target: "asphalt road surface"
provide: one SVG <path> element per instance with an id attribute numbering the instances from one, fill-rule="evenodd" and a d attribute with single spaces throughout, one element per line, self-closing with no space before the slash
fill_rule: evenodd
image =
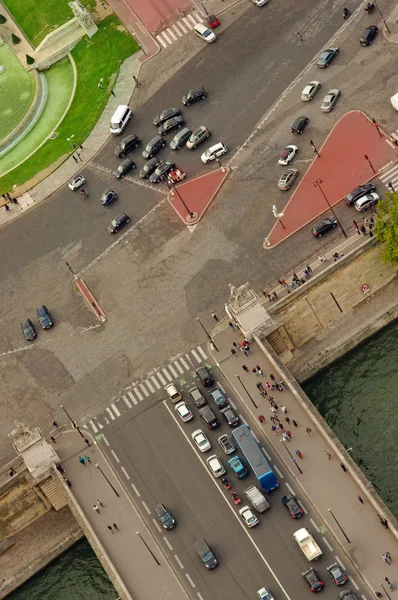
<path id="1" fill-rule="evenodd" d="M 339 590 L 329 577 L 326 567 L 338 561 L 345 566 L 351 578 L 344 588 L 350 587 L 359 596 L 360 579 L 306 497 L 297 496 L 306 513 L 300 520 L 293 519 L 281 502 L 282 495 L 298 491 L 295 482 L 267 446 L 257 426 L 246 414 L 242 414 L 239 404 L 229 393 L 224 381 L 213 371 L 217 384 L 224 390 L 243 421 L 247 422 L 271 458 L 270 462 L 282 484 L 279 489 L 267 495 L 272 508 L 259 516 L 260 524 L 249 530 L 238 515 L 238 509 L 246 504 L 243 491 L 257 482 L 253 474 L 239 481 L 227 466 L 228 459 L 235 454 L 226 457 L 216 439 L 223 433 L 231 434 L 231 430 L 208 399 L 209 404 L 222 422 L 220 428 L 209 432 L 189 398 L 188 390 L 199 382 L 193 370 L 181 375 L 178 384 L 194 414 L 194 420 L 184 424 L 175 414 L 174 406 L 164 399 L 164 392 L 160 389 L 129 409 L 123 403 L 119 404 L 119 416 L 112 408 L 97 419 L 101 422 L 110 421 L 100 432 L 108 441 L 102 446 L 124 482 L 128 473 L 128 489 L 143 518 L 191 597 L 196 598 L 199 591 L 202 598 L 218 600 L 229 598 L 244 600 L 254 598 L 257 590 L 265 585 L 277 599 L 305 600 L 311 592 L 301 573 L 312 566 L 326 585 L 321 597 L 335 600 Z M 220 482 L 211 475 L 204 461 L 213 453 L 219 456 L 227 470 L 227 476 L 243 501 L 240 507 L 234 506 Z M 318 561 L 308 562 L 291 535 L 301 527 L 306 527 L 314 536 L 324 554 Z M 213 571 L 207 572 L 194 551 L 194 542 L 201 537 L 205 538 L 219 559 L 221 565 Z M 159 528 L 153 509 L 156 503 L 164 503 L 177 520 L 177 527 L 170 532 Z M 202 429 L 211 441 L 212 449 L 206 453 L 199 453 L 192 447 L 191 434 L 197 428 Z M 196 584 L 194 590 L 189 580 Z M 201 390 L 208 397 L 208 390 Z M 239 450 L 236 455 L 243 456 Z"/>

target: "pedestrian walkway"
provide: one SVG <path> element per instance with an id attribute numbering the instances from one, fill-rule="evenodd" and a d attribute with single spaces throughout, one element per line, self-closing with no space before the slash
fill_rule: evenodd
<path id="1" fill-rule="evenodd" d="M 382 561 L 382 554 L 389 551 L 394 559 L 398 560 L 398 542 L 391 530 L 394 518 L 384 506 L 373 503 L 371 496 L 355 477 L 356 466 L 346 452 L 340 454 L 340 444 L 335 445 L 327 435 L 327 429 L 323 429 L 322 422 L 317 420 L 317 413 L 312 414 L 311 408 L 298 400 L 298 395 L 292 392 L 296 383 L 292 377 L 289 385 L 289 373 L 282 365 L 280 371 L 274 360 L 256 343 L 252 341 L 249 357 L 240 352 L 237 357 L 230 355 L 233 342 L 242 343 L 242 337 L 238 330 L 234 331 L 224 323 L 219 323 L 213 336 L 219 352 L 212 350 L 213 358 L 220 364 L 220 368 L 254 419 L 255 425 L 250 424 L 255 434 L 263 434 L 269 444 L 296 479 L 298 487 L 302 490 L 300 499 L 307 503 L 303 495 L 310 497 L 320 516 L 311 522 L 320 531 L 326 527 L 334 534 L 345 552 L 359 569 L 373 592 L 380 590 L 380 581 L 396 572 Z M 270 394 L 279 408 L 278 415 L 285 429 L 291 431 L 291 442 L 281 443 L 282 432 L 272 432 Z M 273 384 L 272 373 L 277 383 L 283 380 L 287 385 L 286 391 L 270 390 L 266 383 Z M 350 541 L 346 540 L 329 513 L 331 509 Z M 256 385 L 259 381 L 269 395 L 263 399 Z M 350 573 L 350 587 L 358 588 L 356 574 Z M 265 376 L 254 375 L 251 368 L 260 365 Z M 379 520 L 378 513 L 389 521 L 389 529 L 385 529 Z M 265 423 L 259 424 L 258 415 L 265 415 Z M 297 469 L 291 457 L 298 462 L 302 475 Z M 302 460 L 296 454 L 298 450 L 305 456 Z M 247 373 L 241 368 L 244 363 L 249 368 Z M 286 416 L 281 409 L 281 405 L 287 408 Z M 365 594 L 365 599 L 370 600 L 371 596 Z M 362 504 L 358 499 L 358 495 L 364 500 Z M 326 453 L 332 454 L 330 461 Z M 242 387 L 236 375 L 240 376 Z M 328 560 L 333 561 L 331 555 Z"/>
<path id="2" fill-rule="evenodd" d="M 95 435 L 107 425 L 118 418 L 127 411 L 142 403 L 150 399 L 159 392 L 164 396 L 164 387 L 175 381 L 181 390 L 185 384 L 184 374 L 191 372 L 207 361 L 208 357 L 204 349 L 200 345 L 189 352 L 179 356 L 172 360 L 168 365 L 154 369 L 150 373 L 139 380 L 133 382 L 116 396 L 112 398 L 110 405 L 101 413 L 89 421 L 89 426 Z"/>
<path id="3" fill-rule="evenodd" d="M 379 176 L 380 181 L 386 186 L 387 190 L 393 191 L 398 190 L 398 164 L 396 163 L 389 168 L 382 172 Z M 393 190 L 391 190 L 389 184 L 393 186 Z"/>
<path id="4" fill-rule="evenodd" d="M 165 48 L 177 41 L 186 34 L 193 30 L 195 25 L 204 21 L 204 17 L 196 11 L 193 11 L 180 19 L 171 25 L 156 36 L 156 39 L 161 46 Z"/>
<path id="5" fill-rule="evenodd" d="M 56 449 L 65 470 L 64 474 L 71 483 L 71 487 L 65 486 L 66 493 L 70 494 L 75 514 L 82 528 L 103 564 L 107 564 L 107 570 L 113 581 L 121 582 L 118 592 L 124 591 L 123 597 L 137 598 L 147 600 L 172 598 L 176 600 L 188 600 L 185 593 L 159 547 L 134 507 L 130 499 L 109 467 L 97 445 L 92 445 L 88 448 L 76 430 L 63 433 L 56 438 Z M 91 462 L 80 464 L 78 457 L 89 456 Z M 98 512 L 92 509 L 98 507 Z"/>

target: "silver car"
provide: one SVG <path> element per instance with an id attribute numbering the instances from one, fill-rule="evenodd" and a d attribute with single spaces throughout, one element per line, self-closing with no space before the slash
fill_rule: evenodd
<path id="1" fill-rule="evenodd" d="M 298 174 L 298 170 L 296 169 L 287 169 L 281 176 L 278 182 L 278 188 L 281 190 L 285 190 L 283 191 L 289 190 L 292 185 Z"/>
<path id="2" fill-rule="evenodd" d="M 311 81 L 303 90 L 301 96 L 301 100 L 307 102 L 307 101 L 311 101 L 321 86 L 321 83 L 318 81 Z"/>
<path id="3" fill-rule="evenodd" d="M 331 89 L 327 94 L 324 98 L 324 99 L 321 106 L 321 111 L 324 112 L 330 112 L 334 107 L 341 93 L 339 89 Z"/>

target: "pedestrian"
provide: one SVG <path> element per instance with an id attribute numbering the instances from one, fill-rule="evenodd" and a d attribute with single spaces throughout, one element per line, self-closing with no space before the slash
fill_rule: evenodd
<path id="1" fill-rule="evenodd" d="M 98 88 L 102 90 L 103 88 L 103 86 L 101 82 L 98 83 Z"/>
<path id="2" fill-rule="evenodd" d="M 100 511 L 97 505 L 95 505 L 94 504 L 93 509 L 97 514 L 100 514 Z"/>
<path id="3" fill-rule="evenodd" d="M 110 91 L 110 92 L 112 96 L 116 97 L 116 95 L 113 90 L 112 88 Z"/>
<path id="4" fill-rule="evenodd" d="M 83 465 L 85 465 L 85 459 L 83 457 L 79 456 L 78 461 L 79 459 L 79 462 Z"/>
<path id="5" fill-rule="evenodd" d="M 281 410 L 285 415 L 287 412 L 287 407 L 283 405 L 281 406 Z"/>
<path id="6" fill-rule="evenodd" d="M 90 443 L 88 439 L 86 438 L 84 438 L 84 442 L 86 443 L 89 448 L 91 444 Z"/>
<path id="7" fill-rule="evenodd" d="M 54 436 L 52 435 L 50 435 L 51 442 L 52 441 L 55 445 L 56 441 L 56 440 Z"/>
<path id="8" fill-rule="evenodd" d="M 56 468 L 60 473 L 64 473 L 65 471 L 65 469 L 60 465 L 62 464 L 58 464 L 57 466 L 56 464 Z"/>
<path id="9" fill-rule="evenodd" d="M 360 229 L 361 232 L 364 236 L 367 235 L 367 231 L 365 226 L 363 225 L 365 224 L 361 224 Z"/>
<path id="10" fill-rule="evenodd" d="M 360 234 L 359 227 L 356 221 L 354 220 L 353 219 L 353 224 L 356 231 L 359 236 Z"/>
<path id="11" fill-rule="evenodd" d="M 252 373 L 256 376 L 258 375 L 256 367 L 253 367 L 252 369 Z"/>
<path id="12" fill-rule="evenodd" d="M 363 498 L 359 495 L 357 497 L 358 501 L 362 504 L 364 504 L 364 502 Z"/>
<path id="13" fill-rule="evenodd" d="M 275 381 L 275 377 L 271 372 L 270 377 L 270 379 L 273 381 Z"/>
<path id="14" fill-rule="evenodd" d="M 387 519 L 383 519 L 382 524 L 385 528 L 386 529 L 390 528 L 389 527 Z"/>
<path id="15" fill-rule="evenodd" d="M 79 147 L 80 150 L 84 150 L 84 146 L 83 148 L 82 144 L 80 144 Z"/>
<path id="16" fill-rule="evenodd" d="M 231 354 L 236 357 L 238 356 L 237 353 L 238 352 L 234 349 L 236 348 L 231 348 Z"/>
<path id="17" fill-rule="evenodd" d="M 111 525 L 107 525 L 108 531 L 109 529 L 112 533 L 113 535 L 114 533 L 113 529 Z"/>
<path id="18" fill-rule="evenodd" d="M 293 426 L 297 428 L 298 426 L 297 422 L 296 421 L 292 419 L 292 424 L 295 425 Z"/>
<path id="19" fill-rule="evenodd" d="M 10 208 L 8 204 L 5 204 L 5 211 L 6 213 L 10 212 Z"/>
<path id="20" fill-rule="evenodd" d="M 267 295 L 267 296 L 270 302 L 274 301 L 273 300 L 273 298 L 269 292 Z"/>
<path id="21" fill-rule="evenodd" d="M 261 397 L 264 399 L 266 396 L 267 392 L 265 390 L 261 390 L 260 393 Z"/>
<path id="22" fill-rule="evenodd" d="M 260 414 L 259 416 L 258 414 L 258 419 L 260 423 L 264 423 L 266 420 L 264 416 L 265 415 Z"/>
<path id="23" fill-rule="evenodd" d="M 377 598 L 381 598 L 383 597 L 381 593 L 377 591 L 376 593 L 375 591 L 375 594 Z"/>
<path id="24" fill-rule="evenodd" d="M 312 437 L 312 429 L 308 427 L 306 429 L 307 434 L 311 437 Z"/>
<path id="25" fill-rule="evenodd" d="M 323 256 L 319 256 L 319 259 L 321 263 L 325 263 L 329 261 L 328 260 L 325 255 L 321 255 Z"/>
<path id="26" fill-rule="evenodd" d="M 387 557 L 390 561 L 391 562 L 392 562 L 392 558 L 390 552 L 386 551 L 388 552 L 385 553 Z"/>
<path id="27" fill-rule="evenodd" d="M 11 468 L 8 473 L 9 476 L 11 477 L 15 475 L 16 473 L 16 471 L 12 468 Z"/>
<path id="28" fill-rule="evenodd" d="M 382 556 L 382 560 L 387 564 L 389 565 L 391 564 L 389 559 L 386 554 L 383 554 Z"/>
<path id="29" fill-rule="evenodd" d="M 369 229 L 369 237 L 372 238 L 374 237 L 374 234 L 372 230 L 371 229 L 370 227 Z"/>
<path id="30" fill-rule="evenodd" d="M 347 469 L 343 463 L 341 461 L 341 465 L 340 465 L 343 471 L 346 472 L 347 472 Z"/>
<path id="31" fill-rule="evenodd" d="M 233 322 L 231 321 L 230 320 L 228 324 L 229 326 L 232 330 L 233 331 L 235 330 L 235 326 Z"/>
<path id="32" fill-rule="evenodd" d="M 53 421 L 53 425 L 56 429 L 57 428 L 60 426 L 58 421 Z"/>
<path id="33" fill-rule="evenodd" d="M 306 269 L 311 275 L 312 271 L 312 268 L 308 265 L 307 264 Z"/>
<path id="34" fill-rule="evenodd" d="M 137 88 L 141 86 L 141 82 L 140 84 L 136 76 L 132 75 L 134 76 L 132 76 L 134 81 Z"/>
<path id="35" fill-rule="evenodd" d="M 290 431 L 286 431 L 286 433 L 289 438 L 289 441 L 292 437 L 292 435 Z"/>
<path id="36" fill-rule="evenodd" d="M 290 423 L 290 418 L 288 417 L 286 417 L 285 420 L 289 425 Z"/>
<path id="37" fill-rule="evenodd" d="M 77 157 L 73 154 L 72 153 L 72 157 L 77 164 L 78 162 L 78 161 Z"/>
<path id="38" fill-rule="evenodd" d="M 390 581 L 388 577 L 385 577 L 385 580 L 389 587 L 391 591 L 394 591 L 396 588 L 395 584 L 394 584 Z"/>
<path id="39" fill-rule="evenodd" d="M 86 454 L 85 459 L 88 463 L 91 463 L 91 460 L 89 456 L 87 455 Z"/>
<path id="40" fill-rule="evenodd" d="M 325 450 L 325 455 L 326 455 L 328 460 L 329 460 L 333 457 L 332 456 L 329 452 Z"/>
<path id="41" fill-rule="evenodd" d="M 103 502 L 99 499 L 97 499 L 97 503 L 101 506 L 104 507 L 104 506 Z"/>
<path id="42" fill-rule="evenodd" d="M 216 315 L 214 311 L 211 311 L 211 315 L 216 322 L 220 321 L 219 320 L 218 316 Z"/>
<path id="43" fill-rule="evenodd" d="M 263 391 L 263 386 L 262 382 L 258 381 L 257 383 L 256 381 L 256 386 L 258 390 Z"/>
<path id="44" fill-rule="evenodd" d="M 82 163 L 83 161 L 83 159 L 82 159 L 80 151 L 76 151 L 76 153 L 78 157 L 78 158 Z"/>
<path id="45" fill-rule="evenodd" d="M 304 457 L 304 456 L 301 452 L 300 450 L 296 450 L 296 452 L 295 452 L 297 456 L 301 459 L 305 458 Z"/>
<path id="46" fill-rule="evenodd" d="M 297 36 L 300 42 L 303 42 L 303 38 L 300 32 L 297 32 Z"/>
<path id="47" fill-rule="evenodd" d="M 277 291 L 273 291 L 273 298 L 274 300 L 278 300 L 278 296 L 276 292 Z"/>
<path id="48" fill-rule="evenodd" d="M 119 531 L 119 529 L 116 523 L 113 523 L 113 528 L 117 531 Z"/>
<path id="49" fill-rule="evenodd" d="M 244 364 L 243 363 L 242 368 L 245 372 L 249 372 L 249 371 L 248 367 Z"/>
<path id="50" fill-rule="evenodd" d="M 63 478 L 65 482 L 68 485 L 69 489 L 72 485 L 69 479 L 65 476 Z"/>

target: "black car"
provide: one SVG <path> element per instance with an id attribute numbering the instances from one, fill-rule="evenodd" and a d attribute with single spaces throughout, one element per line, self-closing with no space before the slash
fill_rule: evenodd
<path id="1" fill-rule="evenodd" d="M 149 142 L 142 153 L 142 155 L 145 159 L 149 159 L 153 157 L 160 149 L 166 145 L 166 141 L 161 136 L 157 135 Z"/>
<path id="2" fill-rule="evenodd" d="M 180 128 L 185 122 L 184 118 L 180 115 L 169 119 L 163 123 L 158 128 L 158 134 L 161 135 L 169 132 L 175 129 L 176 128 Z"/>
<path id="3" fill-rule="evenodd" d="M 200 87 L 189 91 L 186 95 L 183 96 L 182 100 L 182 104 L 187 105 L 189 105 L 207 97 L 207 93 L 203 87 Z"/>
<path id="4" fill-rule="evenodd" d="M 375 191 L 376 189 L 375 185 L 371 183 L 367 183 L 354 189 L 351 193 L 348 194 L 345 199 L 345 203 L 350 206 L 354 204 L 358 199 L 365 195 Z"/>
<path id="5" fill-rule="evenodd" d="M 378 27 L 374 25 L 369 25 L 364 31 L 360 39 L 360 44 L 363 46 L 367 46 L 371 44 L 377 35 L 378 33 Z"/>
<path id="6" fill-rule="evenodd" d="M 304 578 L 310 587 L 311 591 L 313 592 L 317 592 L 322 590 L 324 586 L 324 583 L 320 580 L 315 571 L 312 567 L 302 573 L 303 578 Z"/>
<path id="7" fill-rule="evenodd" d="M 49 329 L 52 325 L 53 327 L 53 322 L 52 320 L 49 312 L 45 305 L 41 305 L 43 306 L 38 307 L 36 312 L 41 326 L 44 329 Z"/>
<path id="8" fill-rule="evenodd" d="M 281 501 L 284 505 L 288 509 L 291 516 L 291 517 L 296 519 L 302 517 L 304 513 L 303 509 L 301 508 L 297 502 L 295 497 L 291 494 L 290 494 L 283 496 Z"/>
<path id="9" fill-rule="evenodd" d="M 149 179 L 151 183 L 159 183 L 162 177 L 168 174 L 170 170 L 171 170 L 175 167 L 175 163 L 171 161 L 162 161 L 151 175 Z"/>
<path id="10" fill-rule="evenodd" d="M 162 504 L 157 504 L 154 509 L 156 515 L 163 528 L 169 530 L 176 526 L 176 521 L 169 510 Z"/>
<path id="11" fill-rule="evenodd" d="M 327 68 L 335 57 L 337 56 L 339 52 L 339 48 L 337 47 L 332 46 L 324 51 L 320 56 L 317 62 L 317 66 L 321 68 Z"/>
<path id="12" fill-rule="evenodd" d="M 101 195 L 100 202 L 105 206 L 107 206 L 115 200 L 116 200 L 117 196 L 116 192 L 112 190 L 107 190 Z"/>
<path id="13" fill-rule="evenodd" d="M 346 590 L 342 590 L 338 595 L 339 599 L 342 600 L 357 600 L 357 598 L 353 592 L 349 589 L 344 589 Z"/>
<path id="14" fill-rule="evenodd" d="M 177 116 L 181 114 L 181 110 L 177 107 L 172 108 L 166 109 L 154 118 L 153 123 L 156 127 L 160 125 L 169 119 L 173 117 Z"/>
<path id="15" fill-rule="evenodd" d="M 173 150 L 179 150 L 181 147 L 186 145 L 186 142 L 189 138 L 192 133 L 192 132 L 188 127 L 184 127 L 175 135 L 170 143 L 170 148 Z"/>
<path id="16" fill-rule="evenodd" d="M 140 145 L 141 141 L 135 134 L 132 134 L 123 139 L 119 145 L 115 149 L 115 155 L 119 157 L 123 157 L 134 149 Z"/>
<path id="17" fill-rule="evenodd" d="M 21 322 L 21 327 L 26 340 L 31 341 L 32 341 L 36 338 L 36 334 L 32 321 L 29 319 L 24 320 L 26 321 Z"/>
<path id="18" fill-rule="evenodd" d="M 203 365 L 197 369 L 196 372 L 197 375 L 201 381 L 203 386 L 205 387 L 209 387 L 210 386 L 214 383 L 214 379 L 210 373 L 205 365 Z"/>
<path id="19" fill-rule="evenodd" d="M 195 404 L 198 408 L 199 408 L 207 404 L 207 401 L 198 388 L 199 387 L 194 387 L 189 390 L 189 393 Z"/>
<path id="20" fill-rule="evenodd" d="M 301 116 L 297 118 L 296 118 L 291 128 L 291 132 L 296 135 L 298 134 L 302 134 L 305 128 L 309 121 L 309 118 L 305 116 Z"/>
<path id="21" fill-rule="evenodd" d="M 141 169 L 139 173 L 140 178 L 144 179 L 149 177 L 154 171 L 161 162 L 160 159 L 154 157 L 149 160 Z"/>
<path id="22" fill-rule="evenodd" d="M 235 427 L 240 423 L 240 419 L 239 418 L 234 412 L 230 406 L 227 406 L 227 407 L 220 410 L 220 411 L 228 425 L 231 427 Z"/>
<path id="23" fill-rule="evenodd" d="M 338 223 L 336 218 L 332 217 L 328 217 L 319 222 L 313 226 L 311 230 L 314 236 L 317 237 L 321 237 L 330 230 L 336 227 Z"/>
<path id="24" fill-rule="evenodd" d="M 109 233 L 115 233 L 119 231 L 122 227 L 126 225 L 130 222 L 130 218 L 124 213 L 121 213 L 113 219 L 111 223 L 108 228 Z"/>
<path id="25" fill-rule="evenodd" d="M 347 576 L 344 570 L 341 566 L 336 563 L 333 564 L 327 567 L 327 571 L 328 571 L 331 578 L 336 585 L 343 585 L 347 580 Z"/>
<path id="26" fill-rule="evenodd" d="M 131 170 L 136 166 L 134 162 L 130 159 L 129 160 L 128 158 L 123 161 L 120 164 L 114 173 L 114 174 L 118 180 L 119 179 L 123 177 Z"/>

